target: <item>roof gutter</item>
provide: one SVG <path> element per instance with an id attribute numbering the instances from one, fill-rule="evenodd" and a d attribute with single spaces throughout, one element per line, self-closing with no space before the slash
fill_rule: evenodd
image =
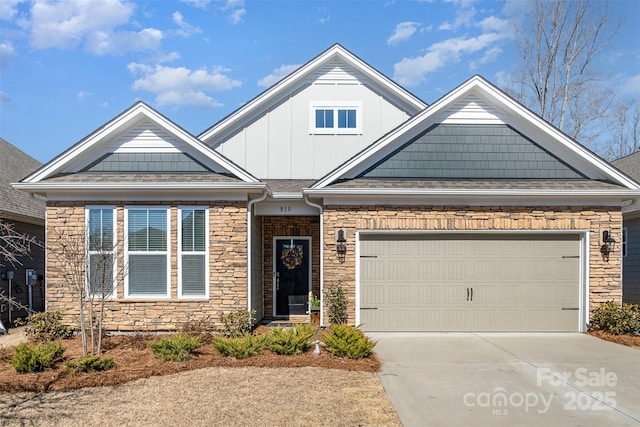
<path id="1" fill-rule="evenodd" d="M 306 204 L 319 210 L 319 223 L 319 257 L 320 255 L 319 266 L 320 270 L 319 275 L 319 297 L 321 302 L 320 319 L 320 325 L 323 326 L 324 324 L 323 320 L 324 320 L 322 305 L 324 289 L 324 246 L 323 242 L 324 236 L 324 216 L 323 206 L 319 204 L 314 203 L 310 201 L 307 195 L 303 195 L 303 199 Z"/>
<path id="2" fill-rule="evenodd" d="M 264 193 L 258 198 L 250 200 L 247 205 L 247 309 L 250 313 L 252 309 L 252 265 L 253 261 L 252 244 L 252 229 L 253 207 L 254 204 L 264 201 L 268 197 L 269 193 L 265 187 Z"/>

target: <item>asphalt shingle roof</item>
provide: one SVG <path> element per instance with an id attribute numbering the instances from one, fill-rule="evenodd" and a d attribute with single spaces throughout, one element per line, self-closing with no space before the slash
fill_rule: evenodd
<path id="1" fill-rule="evenodd" d="M 614 161 L 611 163 L 616 167 L 628 175 L 636 181 L 640 182 L 640 151 L 632 154 Z M 640 199 L 634 203 L 630 205 L 623 208 L 623 214 L 640 211 Z"/>
<path id="2" fill-rule="evenodd" d="M 328 188 L 371 189 L 405 189 L 409 188 L 422 189 L 517 189 L 527 190 L 529 189 L 542 190 L 580 190 L 587 189 L 591 190 L 602 189 L 621 189 L 621 186 L 605 182 L 590 180 L 472 180 L 415 180 L 397 179 L 393 180 L 387 179 L 364 179 L 360 178 L 336 183 L 328 186 Z"/>
<path id="3" fill-rule="evenodd" d="M 51 183 L 116 183 L 163 182 L 167 183 L 180 182 L 231 182 L 240 183 L 244 182 L 237 178 L 215 173 L 138 173 L 99 173 L 81 172 L 83 173 L 65 174 L 46 179 L 44 182 Z"/>
<path id="4" fill-rule="evenodd" d="M 40 167 L 41 163 L 31 157 L 0 137 L 0 217 L 24 217 L 40 221 L 44 220 L 45 214 L 45 201 L 22 191 L 12 188 L 11 183 L 18 182 Z"/>

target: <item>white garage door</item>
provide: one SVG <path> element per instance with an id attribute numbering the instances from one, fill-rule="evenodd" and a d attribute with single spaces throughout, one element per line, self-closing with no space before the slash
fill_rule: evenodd
<path id="1" fill-rule="evenodd" d="M 576 235 L 534 235 L 528 234 L 509 235 L 497 234 L 482 234 L 416 235 L 360 235 L 360 322 L 364 331 L 579 331 L 579 315 L 580 236 Z"/>

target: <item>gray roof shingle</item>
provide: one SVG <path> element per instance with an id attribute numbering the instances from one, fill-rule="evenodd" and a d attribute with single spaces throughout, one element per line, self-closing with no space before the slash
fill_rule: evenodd
<path id="1" fill-rule="evenodd" d="M 628 175 L 636 181 L 640 182 L 640 151 L 632 154 L 616 160 L 612 162 L 613 165 Z M 640 211 L 640 199 L 634 203 L 630 205 L 623 208 L 623 214 Z"/>
<path id="2" fill-rule="evenodd" d="M 421 189 L 487 189 L 556 190 L 586 190 L 619 189 L 624 188 L 618 185 L 605 182 L 585 179 L 581 180 L 441 180 L 369 179 L 359 178 L 329 185 L 328 188 L 371 189 L 406 189 L 410 188 Z"/>
<path id="3" fill-rule="evenodd" d="M 22 218 L 29 219 L 33 221 L 43 222 L 45 214 L 45 201 L 22 191 L 12 188 L 11 184 L 21 180 L 40 167 L 41 163 L 31 157 L 0 137 L 0 217 L 17 218 Z"/>

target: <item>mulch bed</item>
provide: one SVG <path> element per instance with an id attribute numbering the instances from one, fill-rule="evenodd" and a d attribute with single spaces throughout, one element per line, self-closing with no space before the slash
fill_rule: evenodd
<path id="1" fill-rule="evenodd" d="M 640 335 L 630 334 L 620 335 L 616 335 L 603 331 L 590 331 L 586 333 L 588 334 L 604 340 L 620 344 L 631 347 L 638 348 L 640 349 Z"/>
<path id="2" fill-rule="evenodd" d="M 275 354 L 266 349 L 261 354 L 242 360 L 223 356 L 210 344 L 202 345 L 191 360 L 183 362 L 166 362 L 156 358 L 147 343 L 159 339 L 157 335 L 120 335 L 110 336 L 105 339 L 103 355 L 113 357 L 116 367 L 108 371 L 77 374 L 68 373 L 64 362 L 78 360 L 82 354 L 80 337 L 63 340 L 62 343 L 65 348 L 64 361 L 52 369 L 39 373 L 18 374 L 8 361 L 13 355 L 13 348 L 0 349 L 0 392 L 13 393 L 27 391 L 35 392 L 72 390 L 80 388 L 122 384 L 138 379 L 164 375 L 208 367 L 264 367 L 269 368 L 292 367 L 317 367 L 343 370 L 377 372 L 381 366 L 375 355 L 359 360 L 341 359 L 324 350 L 320 356 L 312 354 L 313 347 L 305 354 L 293 356 L 284 356 Z"/>

